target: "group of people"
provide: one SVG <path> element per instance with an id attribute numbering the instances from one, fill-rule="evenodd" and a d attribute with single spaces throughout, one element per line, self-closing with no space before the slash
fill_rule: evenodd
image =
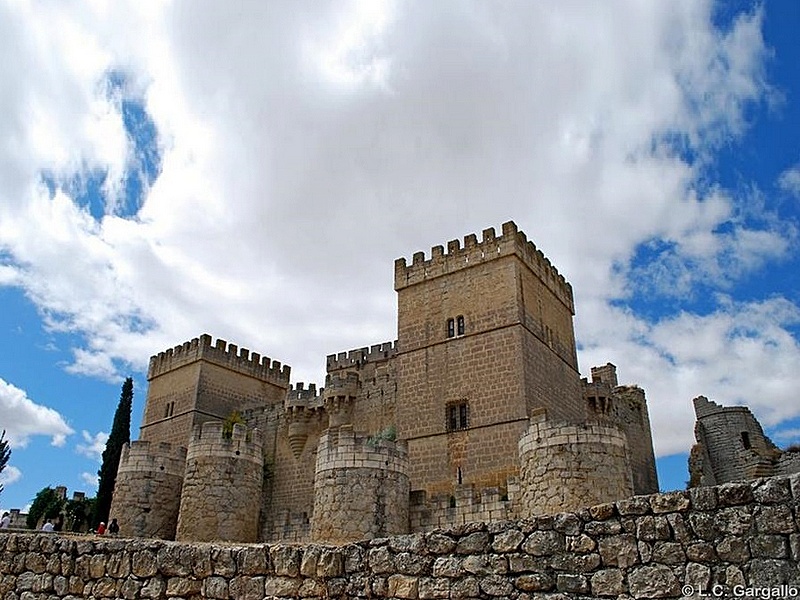
<path id="1" fill-rule="evenodd" d="M 107 527 L 104 521 L 100 523 L 95 533 L 99 535 L 109 534 L 110 535 L 119 535 L 119 526 L 116 518 L 113 518 Z M 59 531 L 64 518 L 60 517 L 58 523 L 54 524 L 52 519 L 48 519 L 47 518 L 40 531 L 49 532 Z M 9 512 L 4 512 L 0 521 L 0 529 L 6 529 L 10 527 L 11 519 Z"/>

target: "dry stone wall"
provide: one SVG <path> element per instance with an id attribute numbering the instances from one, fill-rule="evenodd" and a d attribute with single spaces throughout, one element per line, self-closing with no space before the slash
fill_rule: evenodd
<path id="1" fill-rule="evenodd" d="M 17 600 L 89 598 L 204 598 L 256 600 L 268 598 L 396 598 L 419 599 L 456 598 L 509 598 L 523 600 L 565 600 L 669 598 L 795 598 L 800 588 L 800 531 L 799 526 L 800 474 L 785 478 L 775 478 L 633 498 L 567 513 L 512 522 L 474 523 L 450 530 L 369 540 L 344 546 L 238 545 L 186 544 L 156 540 L 134 540 L 35 533 L 0 533 L 0 599 Z"/>

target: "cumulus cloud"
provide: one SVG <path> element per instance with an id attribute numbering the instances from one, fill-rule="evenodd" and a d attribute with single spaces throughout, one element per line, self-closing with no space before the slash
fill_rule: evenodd
<path id="1" fill-rule="evenodd" d="M 66 437 L 74 432 L 58 412 L 52 409 L 36 403 L 28 397 L 24 391 L 0 378 L 0 411 L 3 415 L 2 428 L 6 430 L 8 440 L 12 448 L 26 446 L 31 436 L 40 435 L 50 436 L 52 445 L 59 447 L 65 445 Z"/>
<path id="2" fill-rule="evenodd" d="M 0 485 L 5 487 L 14 483 L 22 478 L 22 473 L 20 469 L 12 465 L 7 465 L 0 474 Z"/>
<path id="3" fill-rule="evenodd" d="M 105 449 L 109 435 L 105 432 L 99 432 L 93 435 L 84 429 L 81 433 L 84 443 L 80 443 L 76 445 L 76 451 L 80 454 L 100 462 L 102 458 L 102 454 Z"/>
<path id="4" fill-rule="evenodd" d="M 714 391 L 720 368 L 710 353 L 701 360 L 687 354 L 681 343 L 688 322 L 718 342 L 735 335 L 733 315 L 759 313 L 759 303 L 722 305 L 702 315 L 682 314 L 654 323 L 619 305 L 646 285 L 657 296 L 694 288 L 701 279 L 724 288 L 789 252 L 793 230 L 742 214 L 745 200 L 704 182 L 704 168 L 716 149 L 744 131 L 746 107 L 767 97 L 761 10 L 741 14 L 723 31 L 714 27 L 711 2 L 638 3 L 621 0 L 600 5 L 512 3 L 497 6 L 451 2 L 424 4 L 382 2 L 251 4 L 233 12 L 214 2 L 64 6 L 48 3 L 49 19 L 20 4 L 2 6 L 0 50 L 16 59 L 1 64 L 3 114 L 0 153 L 0 284 L 22 287 L 46 316 L 49 329 L 81 333 L 86 343 L 74 349 L 70 371 L 111 379 L 122 362 L 143 369 L 149 355 L 207 330 L 291 364 L 296 379 L 321 381 L 325 354 L 395 338 L 392 260 L 512 218 L 567 276 L 576 290 L 584 367 L 613 360 L 650 390 L 661 453 L 685 447 L 686 437 L 665 421 L 672 407 L 688 403 L 702 380 Z M 155 128 L 148 151 L 159 159 L 159 173 L 130 212 L 120 209 L 127 173 L 138 166 L 141 150 L 126 124 L 121 98 L 136 102 Z M 792 351 L 785 319 L 762 314 L 768 337 L 754 336 L 765 350 L 775 338 Z M 776 420 L 796 411 L 781 388 L 762 395 L 764 409 Z M 101 206 L 92 206 L 73 182 L 88 180 L 103 172 Z M 728 353 L 725 358 L 756 381 L 757 366 Z M 644 264 L 634 262 L 646 243 L 660 250 Z M 112 74 L 122 73 L 126 84 L 110 93 Z"/>

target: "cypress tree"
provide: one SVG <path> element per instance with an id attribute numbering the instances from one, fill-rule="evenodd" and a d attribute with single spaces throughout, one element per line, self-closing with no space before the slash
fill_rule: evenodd
<path id="1" fill-rule="evenodd" d="M 102 457 L 101 467 L 98 472 L 99 478 L 98 491 L 95 506 L 93 523 L 95 527 L 101 522 L 108 522 L 117 470 L 122 449 L 125 444 L 130 442 L 130 425 L 133 395 L 133 380 L 129 376 L 123 383 L 120 399 L 115 414 L 111 430 Z"/>
<path id="2" fill-rule="evenodd" d="M 10 447 L 8 441 L 4 439 L 6 431 L 4 429 L 0 435 L 0 474 L 4 470 L 10 458 L 11 452 Z M 4 488 L 2 483 L 0 483 L 0 492 L 1 494 Z"/>

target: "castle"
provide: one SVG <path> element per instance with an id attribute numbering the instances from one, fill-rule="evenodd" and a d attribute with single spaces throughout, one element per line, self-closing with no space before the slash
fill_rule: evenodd
<path id="1" fill-rule="evenodd" d="M 325 386 L 290 384 L 290 367 L 206 334 L 151 358 L 148 373 L 149 388 L 139 439 L 122 450 L 111 511 L 127 535 L 198 541 L 322 541 L 334 543 L 423 531 L 475 521 L 488 522 L 557 512 L 659 491 L 645 393 L 638 386 L 620 386 L 612 363 L 591 369 L 591 381 L 579 375 L 573 323 L 574 305 L 571 285 L 512 222 L 506 222 L 499 237 L 493 229 L 433 248 L 428 259 L 422 251 L 395 261 L 394 276 L 397 299 L 397 340 L 328 356 Z M 242 424 L 228 418 L 238 412 Z"/>

